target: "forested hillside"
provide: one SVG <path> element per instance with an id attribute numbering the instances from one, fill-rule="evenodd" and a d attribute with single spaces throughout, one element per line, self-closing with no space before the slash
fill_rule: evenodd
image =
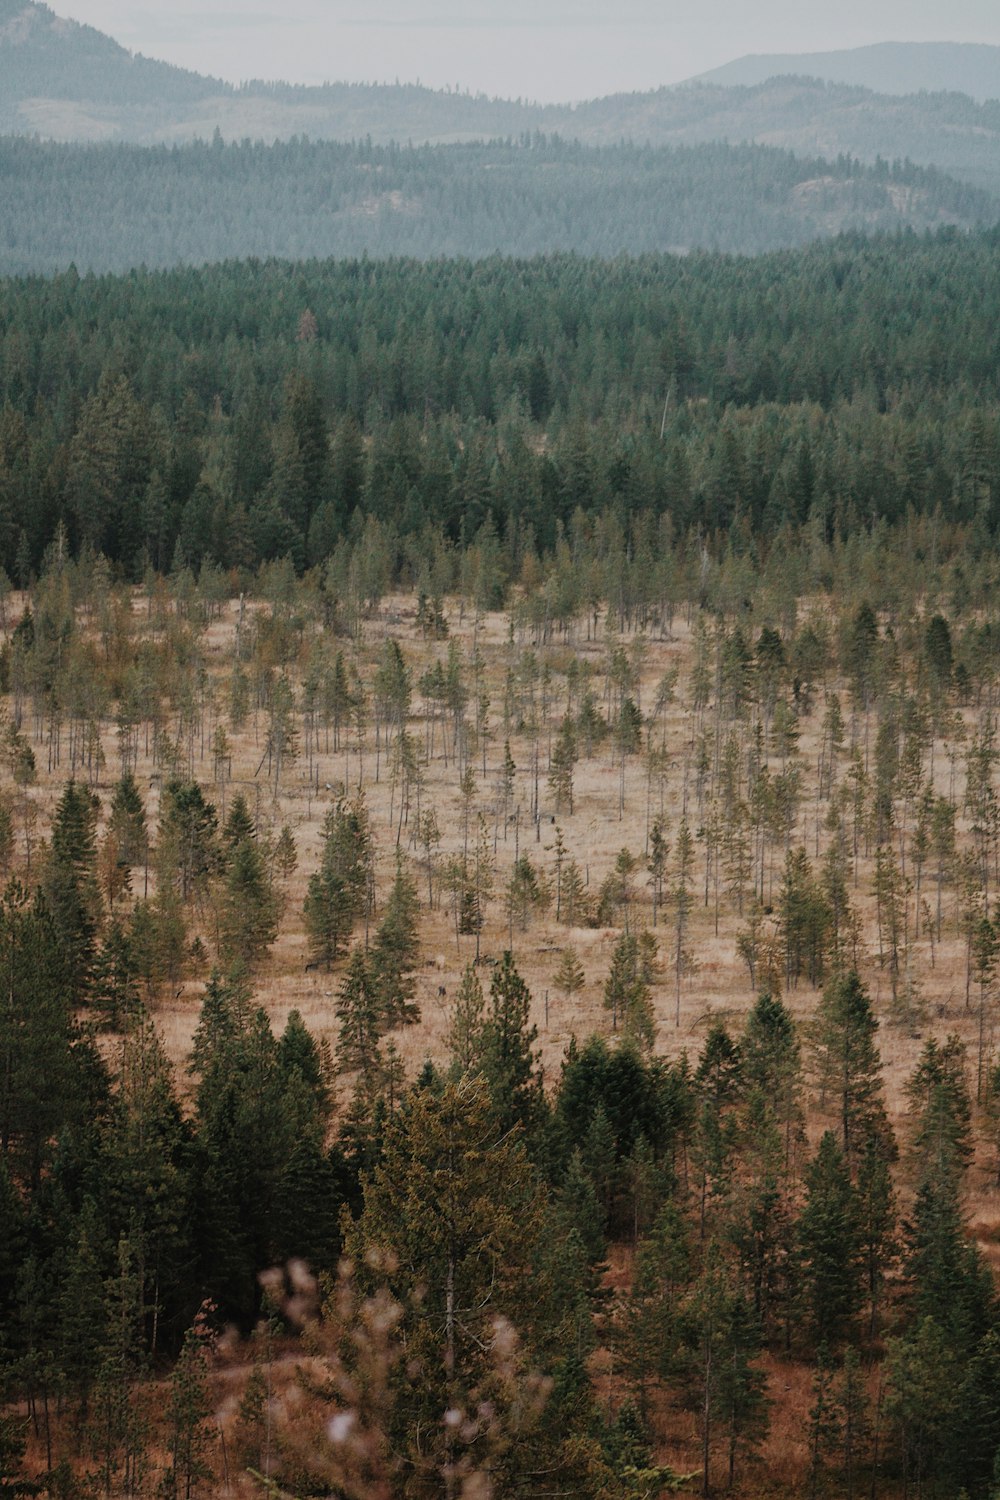
<path id="1" fill-rule="evenodd" d="M 811 522 L 830 534 L 937 513 L 992 535 L 1000 516 L 1000 288 L 997 231 L 844 241 L 747 261 L 705 254 L 597 261 L 561 256 L 529 261 L 234 263 L 199 271 L 6 281 L 0 287 L 0 562 L 17 583 L 31 576 L 62 520 L 71 546 L 98 548 L 129 578 L 175 563 L 249 566 L 290 553 L 299 568 L 324 560 L 364 516 L 386 522 L 400 538 L 418 538 L 429 528 L 458 543 L 490 525 L 514 547 L 528 534 L 545 550 L 577 513 L 644 512 L 714 537 L 738 533 L 762 546 L 785 526 Z"/>
<path id="2" fill-rule="evenodd" d="M 592 149 L 538 136 L 476 147 L 403 148 L 294 142 L 275 146 L 67 147 L 10 139 L 0 142 L 0 187 L 5 205 L 0 231 L 0 272 L 103 271 L 258 257 L 456 256 L 531 255 L 562 251 L 605 256 L 703 248 L 753 254 L 848 230 L 927 229 L 950 223 L 966 228 L 1000 219 L 1000 201 L 933 172 L 906 166 L 867 168 L 855 162 L 808 160 L 767 148 L 713 146 L 660 150 L 625 147 Z"/>
<path id="3" fill-rule="evenodd" d="M 47 6 L 22 0 L 0 0 L 0 120 L 5 128 L 25 127 L 17 107 L 35 99 L 64 102 L 84 101 L 95 106 L 127 106 L 161 115 L 165 109 L 182 109 L 208 96 L 229 93 L 226 84 L 130 53 L 99 30 L 58 16 Z"/>

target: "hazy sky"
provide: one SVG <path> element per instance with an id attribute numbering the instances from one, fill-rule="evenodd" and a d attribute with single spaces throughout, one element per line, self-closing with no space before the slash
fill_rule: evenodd
<path id="1" fill-rule="evenodd" d="M 676 82 L 749 52 L 808 51 L 861 45 L 882 40 L 944 40 L 1000 43 L 1000 3 L 990 0 L 822 0 L 612 0 L 372 0 L 285 0 L 280 11 L 259 0 L 254 10 L 235 0 L 210 0 L 200 9 L 190 0 L 48 0 L 55 12 L 95 25 L 134 50 L 236 81 L 254 77 L 281 78 L 299 82 L 412 80 L 548 101 L 573 99 Z"/>

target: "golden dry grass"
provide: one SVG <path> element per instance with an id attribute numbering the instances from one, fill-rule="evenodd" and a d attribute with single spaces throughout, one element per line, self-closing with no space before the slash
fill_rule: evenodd
<path id="1" fill-rule="evenodd" d="M 310 771 L 303 756 L 288 765 L 276 798 L 261 766 L 266 728 L 266 710 L 253 711 L 240 735 L 227 728 L 226 697 L 240 604 L 232 600 L 202 633 L 199 643 L 211 686 L 205 725 L 195 741 L 193 771 L 221 812 L 241 790 L 261 823 L 275 831 L 287 822 L 295 832 L 300 864 L 287 885 L 279 940 L 256 976 L 256 996 L 278 1027 L 295 1007 L 314 1030 L 333 1041 L 338 973 L 306 972 L 308 956 L 302 911 L 307 879 L 318 863 L 322 819 L 338 787 L 362 784 L 377 841 L 379 891 L 385 892 L 394 864 L 398 801 L 384 752 L 377 758 L 370 724 L 360 756 L 354 733 L 338 752 L 327 751 L 323 734 Z M 591 685 L 602 698 L 609 639 L 602 620 L 597 637 L 537 646 L 500 612 L 476 619 L 453 604 L 448 612 L 449 634 L 467 663 L 475 645 L 484 660 L 483 685 L 491 700 L 485 776 L 481 749 L 475 750 L 476 793 L 471 816 L 481 811 L 494 828 L 495 789 L 504 736 L 500 721 L 505 677 L 526 649 L 551 673 L 547 724 L 541 733 L 540 821 L 531 824 L 531 743 L 523 727 L 510 733 L 521 827 L 498 833 L 495 889 L 481 941 L 482 953 L 498 955 L 511 939 L 500 896 L 518 848 L 553 879 L 556 821 L 545 772 L 547 753 L 564 708 L 566 670 L 574 659 L 592 671 Z M 547 1078 L 554 1078 L 569 1038 L 611 1029 L 601 1000 L 617 929 L 562 927 L 551 910 L 512 935 L 515 959 L 534 996 L 534 1019 Z M 905 1104 L 902 1088 L 927 1036 L 956 1032 L 974 1046 L 976 1018 L 965 1006 L 965 947 L 954 920 L 956 893 L 945 892 L 946 930 L 932 969 L 928 941 L 913 942 L 911 960 L 928 1016 L 917 1036 L 889 1024 L 890 976 L 878 965 L 872 858 L 862 859 L 853 900 L 860 911 L 866 948 L 862 969 L 883 1024 L 881 1038 L 889 1112 L 899 1119 Z M 687 942 L 697 967 L 682 985 L 680 1025 L 675 1027 L 672 975 L 665 974 L 654 995 L 658 1052 L 668 1057 L 697 1049 L 711 1018 L 721 1015 L 738 1028 L 754 997 L 735 939 L 743 921 L 723 892 L 716 931 L 714 901 L 703 905 L 705 848 L 696 842 L 695 903 Z M 557 818 L 568 851 L 584 873 L 592 900 L 622 847 L 644 860 L 649 822 L 645 758 L 631 755 L 625 767 L 625 812 L 619 816 L 619 768 L 607 743 L 575 768 L 573 814 Z M 437 874 L 434 909 L 426 906 L 426 882 L 406 826 L 401 837 L 421 893 L 421 964 L 416 978 L 422 1021 L 394 1038 L 409 1070 L 443 1054 L 450 999 L 474 950 L 473 938 L 456 938 L 453 915 Z M 700 824 L 694 758 L 697 722 L 689 701 L 693 643 L 690 622 L 678 617 L 668 639 L 652 633 L 643 642 L 639 701 L 648 711 L 663 673 L 674 667 L 679 675 L 676 699 L 665 714 L 668 769 L 662 803 L 667 836 L 672 838 L 685 807 L 694 832 Z M 401 596 L 387 599 L 358 642 L 338 642 L 370 692 L 379 649 L 387 635 L 399 640 L 415 684 L 431 662 L 447 658 L 448 642 L 426 642 L 416 626 L 414 600 Z M 437 865 L 459 850 L 464 836 L 459 768 L 437 725 L 433 755 L 423 766 L 422 806 L 435 808 L 443 836 Z M 825 841 L 814 790 L 824 698 L 819 692 L 798 727 L 804 793 L 792 842 L 815 854 Z M 205 969 L 156 1002 L 156 1017 L 170 1055 L 178 1066 L 187 1060 Z M 39 833 L 70 770 L 66 757 L 49 773 L 43 733 L 33 742 L 41 774 L 32 796 L 40 810 Z M 573 946 L 585 970 L 586 986 L 568 1009 L 552 980 L 564 947 Z M 143 738 L 136 773 L 155 833 L 162 773 L 146 754 Z M 101 732 L 106 763 L 95 785 L 106 812 L 119 766 L 114 724 L 107 720 Z M 232 753 L 231 775 L 223 785 L 214 781 L 210 743 L 217 723 L 228 729 Z M 785 996 L 797 1018 L 806 1023 L 815 1012 L 819 994 L 803 980 Z M 422 749 L 428 737 L 428 709 L 415 686 L 408 730 Z M 642 867 L 637 875 L 637 921 L 650 922 L 648 880 Z M 135 634 L 158 635 L 145 601 L 134 600 Z M 939 741 L 933 758 L 939 790 L 947 790 L 952 773 Z M 212 949 L 213 916 L 190 913 Z M 849 720 L 849 698 L 844 684 L 831 677 L 826 690 L 839 690 Z M 297 692 L 301 691 L 301 666 L 293 661 L 287 672 Z M 782 852 L 774 853 L 774 893 L 780 883 Z M 670 932 L 661 929 L 661 956 L 668 956 Z M 246 623 L 263 604 L 244 606 Z M 7 619 L 17 621 L 20 602 L 16 598 Z M 625 649 L 634 649 L 635 636 L 623 636 Z"/>

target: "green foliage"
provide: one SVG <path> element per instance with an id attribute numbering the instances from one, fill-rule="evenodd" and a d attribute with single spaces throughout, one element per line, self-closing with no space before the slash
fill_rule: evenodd
<path id="1" fill-rule="evenodd" d="M 493 972 L 481 1034 L 481 1072 L 489 1091 L 497 1121 L 507 1129 L 517 1124 L 523 1127 L 528 1142 L 534 1143 L 545 1112 L 545 1103 L 534 1045 L 537 1039 L 537 1028 L 531 1021 L 532 996 L 516 968 L 510 951 L 506 951 Z"/>
<path id="2" fill-rule="evenodd" d="M 60 937 L 40 895 L 32 902 L 22 887 L 12 883 L 0 903 L 0 963 L 4 977 L 4 1003 L 0 1010 L 0 1152 L 12 1174 L 36 1186 L 61 1129 L 84 1118 L 90 1105 L 86 1084 L 87 1051 L 78 1037 L 73 1020 L 75 999 L 72 975 Z"/>
<path id="3" fill-rule="evenodd" d="M 281 905 L 267 869 L 263 853 L 254 837 L 244 837 L 232 847 L 225 879 L 219 925 L 220 953 L 227 962 L 241 965 L 249 971 L 260 963 L 277 936 Z"/>
<path id="4" fill-rule="evenodd" d="M 96 874 L 97 859 L 95 798 L 82 784 L 70 781 L 65 788 L 54 814 L 50 850 L 42 884 L 45 900 L 60 940 L 66 949 L 67 968 L 82 1000 L 91 976 L 102 909 Z"/>
<path id="5" fill-rule="evenodd" d="M 675 536 L 724 536 L 737 514 L 759 543 L 820 516 L 825 543 L 858 537 L 852 514 L 888 522 L 947 506 L 948 527 L 995 524 L 989 481 L 995 446 L 996 375 L 988 333 L 996 296 L 990 236 L 844 243 L 739 264 L 717 257 L 582 262 L 554 255 L 531 262 L 443 263 L 433 270 L 403 259 L 382 267 L 377 288 L 345 261 L 159 273 L 81 282 L 74 274 L 0 288 L 4 327 L 32 358 L 12 363 L 3 394 L 24 433 L 4 449 L 2 472 L 10 519 L 0 533 L 0 565 L 14 572 L 19 551 L 36 570 L 60 521 L 73 545 L 90 535 L 125 572 L 168 567 L 177 547 L 190 566 L 248 567 L 286 552 L 319 565 L 335 557 L 341 612 L 357 608 L 350 594 L 385 591 L 406 551 L 395 543 L 431 531 L 475 548 L 476 570 L 506 586 L 516 573 L 521 519 L 529 515 L 539 556 L 549 556 L 574 514 L 571 560 L 552 597 L 579 604 L 592 569 L 628 617 L 632 593 L 655 593 L 648 526 L 668 511 Z M 858 703 L 870 701 L 881 679 L 884 642 L 874 604 L 856 611 L 841 652 Z M 551 399 L 542 442 L 526 407 L 509 440 L 497 414 L 517 409 L 539 354 L 545 361 Z M 589 685 L 573 707 L 579 752 L 590 755 L 607 726 Z M 315 502 L 318 392 L 335 452 L 352 448 L 327 471 L 331 498 Z M 320 319 L 306 377 L 290 305 L 340 308 L 337 320 Z M 464 504 L 466 447 L 448 440 L 455 419 L 477 421 L 478 501 Z M 212 362 L 211 390 L 164 379 L 178 349 Z M 353 687 L 334 670 L 324 691 L 338 738 L 352 711 Z M 581 521 L 640 513 L 649 519 L 626 541 L 606 527 L 593 546 Z M 778 276 L 803 337 L 792 342 L 768 294 Z M 65 481 L 42 503 L 39 475 L 63 452 L 70 456 Z M 649 381 L 680 392 L 678 420 L 657 431 L 662 402 Z M 981 318 L 934 321 L 939 296 L 955 308 L 977 305 Z M 27 631 L 12 644 L 13 659 L 28 660 L 43 644 Z M 126 317 L 137 331 L 135 348 L 121 349 L 116 334 Z M 823 411 L 823 424 L 803 430 L 802 401 Z M 120 370 L 96 395 L 85 371 Z M 69 366 L 53 352 L 71 336 L 81 357 Z M 358 534 L 348 528 L 363 494 L 368 520 Z M 562 421 L 572 395 L 586 415 L 582 424 Z M 866 358 L 874 326 L 880 330 L 878 367 Z M 343 552 L 345 541 L 365 560 L 352 574 Z M 976 416 L 965 421 L 967 389 L 979 392 Z M 460 351 L 452 346 L 455 328 L 475 332 Z M 32 752 L 16 731 L 8 756 Z M 287 461 L 314 475 L 291 483 Z M 405 333 L 411 325 L 427 330 L 419 348 Z M 745 413 L 737 425 L 724 416 L 733 402 Z M 816 676 L 818 656 L 811 650 L 802 669 Z M 285 392 L 270 410 L 260 390 Z M 399 216 L 412 253 L 414 222 Z M 902 277 L 911 290 L 904 309 L 897 293 Z M 534 147 L 518 160 L 542 167 Z M 904 389 L 917 392 L 910 407 L 896 399 Z M 571 306 L 574 339 L 561 333 Z M 153 510 L 149 496 L 170 481 Z M 871 451 L 893 455 L 873 466 Z"/>
<path id="6" fill-rule="evenodd" d="M 326 813 L 323 826 L 320 867 L 309 879 L 304 910 L 306 927 L 313 959 L 329 969 L 346 948 L 354 922 L 364 911 L 368 898 L 372 852 L 372 842 L 366 809 L 360 798 L 352 801 L 341 795 Z"/>
<path id="7" fill-rule="evenodd" d="M 858 975 L 853 972 L 833 979 L 825 989 L 819 1006 L 816 1044 L 821 1086 L 831 1108 L 837 1112 L 842 1149 L 849 1162 L 854 1161 L 871 1137 L 884 1136 L 888 1130 L 881 1098 L 881 1061 L 875 1040 L 879 1024 L 872 1012 L 870 998 Z"/>
<path id="8" fill-rule="evenodd" d="M 857 1199 L 843 1155 L 832 1132 L 827 1130 L 822 1137 L 817 1152 L 806 1173 L 806 1199 L 797 1225 L 804 1309 L 818 1345 L 836 1346 L 847 1333 L 861 1302 L 859 1229 Z"/>
<path id="9" fill-rule="evenodd" d="M 176 885 L 181 900 L 186 902 L 204 893 L 209 879 L 219 869 L 218 822 L 215 807 L 206 800 L 197 781 L 184 781 L 175 777 L 165 783 L 162 791 L 157 859 L 163 880 Z"/>
<path id="10" fill-rule="evenodd" d="M 545 1225 L 544 1200 L 519 1136 L 498 1119 L 484 1081 L 467 1078 L 440 1094 L 416 1092 L 390 1132 L 384 1159 L 365 1186 L 363 1208 L 345 1243 L 367 1285 L 385 1280 L 401 1310 L 406 1329 L 407 1369 L 399 1372 L 392 1438 L 399 1451 L 411 1452 L 421 1433 L 434 1450 L 446 1441 L 442 1424 L 431 1415 L 466 1403 L 488 1374 L 492 1321 L 501 1315 L 516 1321 L 529 1352 L 537 1335 L 526 1310 L 539 1302 L 538 1261 Z M 515 1449 L 507 1462 L 519 1462 Z"/>
<path id="11" fill-rule="evenodd" d="M 167 1414 L 170 1427 L 170 1463 L 161 1483 L 162 1500 L 192 1500 L 212 1477 L 212 1471 L 207 1461 L 209 1438 L 207 1423 L 211 1410 L 207 1381 L 206 1343 L 209 1337 L 204 1311 L 186 1334 L 181 1352 L 172 1376 Z"/>

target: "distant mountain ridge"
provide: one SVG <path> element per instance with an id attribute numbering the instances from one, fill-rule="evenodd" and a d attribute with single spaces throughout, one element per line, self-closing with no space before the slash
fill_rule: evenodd
<path id="1" fill-rule="evenodd" d="M 47 5 L 19 0 L 0 0 L 0 117 L 6 125 L 20 103 L 37 98 L 119 106 L 148 107 L 151 96 L 162 103 L 181 107 L 215 94 L 232 92 L 223 82 L 131 53 L 102 31 L 56 15 Z"/>
<path id="2" fill-rule="evenodd" d="M 777 76 L 813 77 L 826 81 L 863 87 L 884 95 L 950 92 L 964 93 L 978 102 L 1000 99 L 1000 45 L 943 42 L 927 43 L 885 42 L 858 48 L 815 53 L 785 54 L 750 54 L 698 76 L 695 81 L 723 86 L 755 86 Z"/>
<path id="3" fill-rule="evenodd" d="M 1000 198 L 1000 102 L 977 103 L 970 97 L 948 91 L 905 96 L 874 93 L 854 85 L 785 77 L 751 85 L 727 86 L 705 81 L 640 93 L 614 95 L 576 105 L 538 105 L 408 85 L 331 84 L 317 88 L 255 82 L 240 88 L 131 53 L 100 31 L 63 19 L 35 0 L 0 0 L 0 132 L 69 141 L 169 144 L 211 139 L 217 129 L 226 140 L 371 140 L 376 143 L 457 144 L 521 137 L 538 132 L 603 147 L 625 141 L 654 146 L 749 142 L 779 147 L 802 157 L 908 160 L 940 170 Z"/>

